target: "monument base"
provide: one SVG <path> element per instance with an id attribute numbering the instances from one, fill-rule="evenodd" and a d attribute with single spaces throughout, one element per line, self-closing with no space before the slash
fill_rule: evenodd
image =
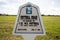
<path id="1" fill-rule="evenodd" d="M 34 40 L 35 38 L 35 36 L 33 35 L 23 35 L 21 36 L 25 39 L 23 40 Z"/>

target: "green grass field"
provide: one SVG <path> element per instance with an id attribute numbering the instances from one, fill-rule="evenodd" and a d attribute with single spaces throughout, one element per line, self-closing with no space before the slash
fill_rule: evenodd
<path id="1" fill-rule="evenodd" d="M 60 40 L 60 16 L 42 16 L 43 21 L 46 33 L 46 35 L 44 36 L 40 36 L 40 35 L 35 37 L 35 40 Z M 14 25 L 16 18 L 16 16 L 0 16 L 0 40 L 23 40 L 23 37 L 22 36 L 18 36 L 12 35 L 12 30 L 13 32 Z"/>

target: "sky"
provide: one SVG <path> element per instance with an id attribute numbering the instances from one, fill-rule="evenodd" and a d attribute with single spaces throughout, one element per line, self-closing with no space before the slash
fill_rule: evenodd
<path id="1" fill-rule="evenodd" d="M 19 5 L 20 6 L 28 2 L 30 2 L 38 6 L 39 6 L 40 10 L 41 15 L 42 14 L 49 15 L 60 15 L 60 0 L 0 0 L 0 15 L 1 13 L 3 14 L 16 15 L 18 14 Z"/>

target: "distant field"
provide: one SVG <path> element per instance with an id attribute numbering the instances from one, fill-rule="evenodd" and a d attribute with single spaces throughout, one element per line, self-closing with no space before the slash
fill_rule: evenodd
<path id="1" fill-rule="evenodd" d="M 40 36 L 36 36 L 35 40 L 60 40 L 60 16 L 42 16 L 43 21 L 46 33 L 46 34 L 47 35 L 43 36 L 38 35 Z M 23 37 L 22 36 L 18 36 L 12 35 L 12 30 L 13 32 L 14 25 L 16 18 L 16 16 L 0 16 L 0 40 L 23 40 Z"/>

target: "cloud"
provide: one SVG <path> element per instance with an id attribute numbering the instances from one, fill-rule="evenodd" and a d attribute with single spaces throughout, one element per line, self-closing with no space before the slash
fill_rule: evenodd
<path id="1" fill-rule="evenodd" d="M 5 3 L 4 2 L 0 2 L 0 5 L 5 5 Z"/>
<path id="2" fill-rule="evenodd" d="M 17 6 L 17 0 L 0 0 L 0 13 L 13 14 L 15 13 L 16 14 L 18 10 L 17 9 L 18 9 L 18 6 Z M 16 10 L 17 10 L 17 11 Z"/>
<path id="3" fill-rule="evenodd" d="M 8 14 L 17 14 L 19 6 L 20 6 L 28 2 L 30 2 L 34 4 L 39 6 L 40 8 L 41 14 L 52 14 L 55 12 L 57 12 L 55 14 L 59 14 L 60 12 L 60 10 L 59 1 L 53 0 L 0 0 L 0 12 Z M 53 13 L 50 12 L 53 10 L 56 10 L 54 11 L 53 12 Z M 58 10 L 59 11 L 57 11 L 57 10 Z"/>
<path id="4" fill-rule="evenodd" d="M 13 4 L 19 2 L 16 0 L 0 0 L 1 3 L 9 4 Z"/>
<path id="5" fill-rule="evenodd" d="M 54 3 L 56 2 L 52 1 L 52 5 L 56 4 Z"/>
<path id="6" fill-rule="evenodd" d="M 3 13 L 10 14 L 15 14 L 16 15 L 18 10 L 18 6 L 16 4 L 13 4 L 9 5 L 4 5 L 4 7 L 1 7 L 0 11 L 2 8 Z"/>

